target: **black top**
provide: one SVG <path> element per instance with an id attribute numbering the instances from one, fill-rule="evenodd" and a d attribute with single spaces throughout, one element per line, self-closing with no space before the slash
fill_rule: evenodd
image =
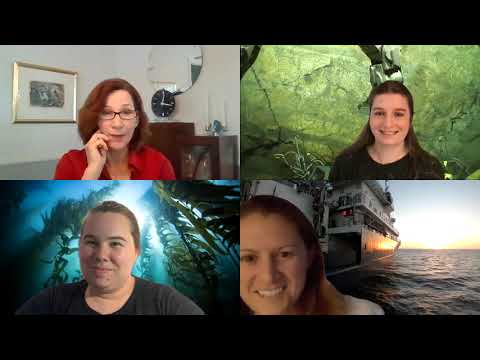
<path id="1" fill-rule="evenodd" d="M 401 180 L 412 179 L 435 179 L 442 180 L 444 177 L 444 169 L 438 160 L 433 157 L 417 165 L 417 176 L 413 174 L 413 158 L 408 154 L 402 158 L 392 163 L 386 164 L 380 164 L 374 161 L 370 156 L 366 148 L 352 154 L 337 157 L 330 172 L 329 181 L 352 180 L 390 180 L 397 179 Z"/>
<path id="2" fill-rule="evenodd" d="M 135 285 L 132 294 L 124 305 L 117 311 L 110 315 L 203 315 L 204 313 L 199 307 L 188 298 L 169 286 L 153 283 L 140 278 L 135 278 Z M 49 314 L 60 315 L 101 315 L 89 307 L 85 300 L 85 292 L 88 284 L 84 281 L 69 284 L 65 284 L 46 289 L 29 300 L 15 313 L 18 315 L 45 315 Z"/>

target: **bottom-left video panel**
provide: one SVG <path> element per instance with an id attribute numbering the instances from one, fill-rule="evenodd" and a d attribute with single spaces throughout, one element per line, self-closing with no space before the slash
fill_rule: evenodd
<path id="1" fill-rule="evenodd" d="M 237 315 L 239 306 L 239 213 L 240 181 L 220 180 L 216 181 L 0 181 L 1 214 L 3 234 L 0 244 L 0 255 L 5 275 L 4 309 L 11 314 L 93 314 L 163 315 L 192 314 Z"/>

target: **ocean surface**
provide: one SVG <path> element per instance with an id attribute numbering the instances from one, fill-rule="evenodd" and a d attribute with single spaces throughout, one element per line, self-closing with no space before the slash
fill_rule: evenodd
<path id="1" fill-rule="evenodd" d="M 330 279 L 340 291 L 353 296 L 370 300 L 380 305 L 388 315 L 480 315 L 480 250 L 420 250 L 400 249 L 394 256 L 369 265 L 363 268 L 346 273 Z"/>

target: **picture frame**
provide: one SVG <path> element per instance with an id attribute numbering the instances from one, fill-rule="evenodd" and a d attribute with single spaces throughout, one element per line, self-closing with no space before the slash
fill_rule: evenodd
<path id="1" fill-rule="evenodd" d="M 77 81 L 78 73 L 73 71 L 64 70 L 56 68 L 19 62 L 15 62 L 13 66 L 12 123 L 75 123 L 77 120 Z"/>

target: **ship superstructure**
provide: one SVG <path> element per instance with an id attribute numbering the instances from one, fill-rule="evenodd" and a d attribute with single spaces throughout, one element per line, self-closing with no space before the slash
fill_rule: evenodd
<path id="1" fill-rule="evenodd" d="M 334 274 L 362 266 L 379 259 L 393 255 L 400 245 L 399 234 L 394 225 L 395 220 L 391 214 L 394 210 L 392 197 L 389 191 L 387 181 L 384 189 L 377 180 L 357 181 L 344 181 L 332 183 L 324 181 L 312 182 L 289 181 L 257 180 L 245 182 L 242 186 L 242 195 L 244 199 L 257 195 L 273 195 L 284 198 L 297 206 L 307 217 L 312 223 L 317 233 L 320 246 L 325 258 L 327 274 Z"/>

